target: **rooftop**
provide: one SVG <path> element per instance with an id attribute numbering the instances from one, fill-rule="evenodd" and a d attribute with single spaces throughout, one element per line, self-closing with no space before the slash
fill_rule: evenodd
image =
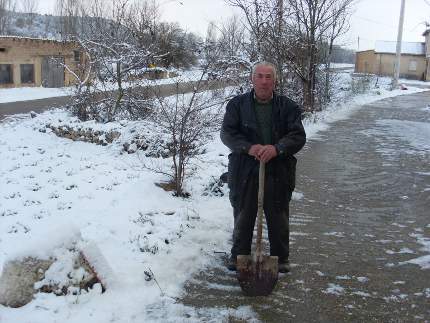
<path id="1" fill-rule="evenodd" d="M 47 38 L 36 38 L 20 36 L 12 35 L 0 35 L 0 39 L 8 39 L 19 40 L 38 41 L 48 42 L 65 43 L 69 43 L 74 41 L 64 41 L 52 38 L 53 39 Z"/>
<path id="2" fill-rule="evenodd" d="M 421 55 L 425 55 L 425 43 L 423 42 L 402 42 L 401 51 L 402 54 Z M 396 48 L 397 42 L 395 41 L 376 41 L 375 44 L 375 53 L 390 53 L 395 54 L 396 52 Z"/>

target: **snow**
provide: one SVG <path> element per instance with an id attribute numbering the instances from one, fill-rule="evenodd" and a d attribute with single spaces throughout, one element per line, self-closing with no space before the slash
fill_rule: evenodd
<path id="1" fill-rule="evenodd" d="M 402 248 L 402 249 L 398 251 L 388 250 L 385 251 L 386 253 L 391 255 L 396 254 L 412 254 L 416 253 L 412 250 L 408 248 Z"/>
<path id="2" fill-rule="evenodd" d="M 0 38 L 20 39 L 29 40 L 47 41 L 62 43 L 68 41 L 63 41 L 53 38 L 35 37 L 20 36 L 14 35 L 1 35 Z"/>
<path id="3" fill-rule="evenodd" d="M 351 278 L 351 277 L 347 275 L 344 275 L 340 276 L 336 276 L 335 278 L 338 280 L 350 280 Z"/>
<path id="4" fill-rule="evenodd" d="M 328 285 L 329 287 L 323 291 L 324 293 L 328 294 L 332 294 L 338 296 L 340 296 L 344 294 L 345 293 L 345 289 L 341 286 L 336 284 L 330 283 Z"/>
<path id="5" fill-rule="evenodd" d="M 324 233 L 324 235 L 329 236 L 335 236 L 333 237 L 343 238 L 344 236 L 344 232 L 338 232 L 332 231 L 334 232 L 328 232 Z"/>
<path id="6" fill-rule="evenodd" d="M 0 128 L 0 147 L 2 158 L 0 173 L 2 178 L 0 208 L 5 214 L 1 219 L 0 264 L 4 264 L 6 260 L 29 255 L 47 257 L 64 253 L 76 242 L 84 251 L 88 251 L 87 243 L 95 244 L 113 272 L 121 281 L 121 286 L 115 285 L 102 296 L 95 290 L 86 295 L 78 295 L 79 301 L 70 311 L 60 311 L 54 315 L 58 308 L 66 308 L 76 301 L 76 296 L 67 296 L 61 299 L 53 298 L 49 295 L 38 294 L 33 302 L 17 311 L 1 307 L 2 315 L 6 321 L 20 322 L 31 315 L 33 322 L 44 322 L 48 312 L 57 319 L 69 322 L 78 322 L 97 309 L 93 322 L 106 322 L 117 315 L 125 320 L 135 317 L 142 318 L 142 308 L 160 299 L 160 291 L 154 281 L 146 281 L 144 271 L 151 269 L 166 295 L 177 296 L 183 283 L 188 279 L 195 269 L 203 266 L 213 259 L 207 256 L 215 249 L 228 250 L 227 242 L 232 224 L 231 210 L 226 196 L 221 204 L 218 198 L 199 198 L 195 201 L 177 199 L 153 184 L 163 179 L 161 175 L 154 174 L 143 168 L 137 155 L 120 154 L 121 146 L 105 147 L 59 138 L 52 134 L 45 134 L 37 131 L 47 123 L 74 122 L 64 111 L 55 110 L 35 118 L 4 123 Z M 201 171 L 204 180 L 215 174 L 221 174 L 223 157 L 218 156 L 219 152 L 227 152 L 219 141 L 215 140 L 216 151 L 208 152 L 214 168 Z M 204 187 L 197 177 L 194 182 L 196 197 L 200 196 Z M 132 123 L 121 129 L 127 133 L 137 125 Z"/>
<path id="7" fill-rule="evenodd" d="M 51 280 L 61 284 L 82 274 L 79 268 L 73 271 L 68 261 L 76 250 L 81 250 L 91 259 L 108 288 L 102 295 L 100 284 L 82 294 L 57 297 L 51 294 L 38 293 L 32 302 L 17 310 L 0 306 L 1 319 L 7 322 L 46 322 L 48 317 L 51 321 L 74 322 L 174 322 L 180 321 L 197 322 L 203 310 L 205 317 L 213 317 L 214 321 L 232 318 L 253 322 L 259 321 L 251 307 L 205 309 L 196 309 L 178 304 L 174 301 L 183 293 L 183 285 L 197 270 L 220 263 L 220 256 L 214 256 L 214 250 L 228 251 L 233 219 L 227 194 L 223 196 L 202 195 L 209 181 L 225 172 L 228 150 L 215 135 L 203 157 L 195 161 L 192 177 L 187 184 L 191 199 L 178 199 L 153 184 L 164 180 L 163 175 L 151 172 L 142 163 L 150 158 L 140 154 L 123 154 L 121 140 L 105 147 L 59 138 L 49 131 L 42 133 L 45 125 L 74 124 L 105 131 L 114 130 L 121 132 L 121 138 L 129 138 L 132 133 L 147 133 L 147 124 L 127 121 L 99 124 L 92 122 L 82 123 L 58 108 L 31 118 L 22 116 L 10 118 L 0 124 L 0 153 L 2 157 L 0 167 L 0 270 L 6 261 L 31 255 L 42 258 L 55 257 L 59 260 L 47 273 L 45 280 Z M 317 139 L 318 132 L 329 128 L 332 122 L 347 117 L 362 105 L 386 97 L 421 91 L 410 87 L 407 91 L 396 90 L 391 92 L 380 89 L 354 98 L 344 104 L 335 104 L 319 115 L 315 122 L 307 122 L 305 126 L 309 138 Z M 324 293 L 342 295 L 345 291 L 342 286 L 330 283 Z M 408 262 L 422 265 L 423 269 L 430 265 L 430 261 L 421 257 Z M 417 241 L 424 245 L 423 251 L 428 252 L 428 240 L 416 232 Z M 292 221 L 301 225 L 313 220 L 304 217 L 292 216 Z M 27 98 L 31 94 L 24 89 L 21 95 L 11 93 L 10 98 Z M 345 233 L 333 231 L 325 234 L 342 238 Z M 423 141 L 417 135 L 411 144 L 421 145 Z M 294 231 L 291 236 L 306 236 L 303 231 Z M 402 126 L 385 121 L 383 127 Z M 299 192 L 292 197 L 299 200 L 305 197 Z M 366 277 L 357 277 L 358 282 L 368 282 Z M 221 289 L 226 287 L 214 284 L 210 287 Z M 222 191 L 227 192 L 225 184 Z M 349 276 L 338 276 L 343 279 Z"/>
<path id="8" fill-rule="evenodd" d="M 366 283 L 370 280 L 366 277 L 356 277 L 357 281 L 359 281 L 361 283 Z"/>
<path id="9" fill-rule="evenodd" d="M 19 88 L 0 89 L 0 103 L 25 101 L 48 98 L 54 97 L 69 96 L 74 93 L 74 87 L 53 88 L 35 87 L 23 87 Z M 173 84 L 185 81 L 195 81 L 201 78 L 201 72 L 198 68 L 193 70 L 179 71 L 175 70 L 178 74 L 177 76 L 169 78 L 154 80 L 147 80 L 143 81 L 145 85 L 153 86 L 167 84 Z M 107 83 L 107 86 L 104 90 L 110 91 L 118 89 L 117 83 Z M 124 82 L 122 87 L 127 88 L 134 85 L 134 83 Z"/>
<path id="10" fill-rule="evenodd" d="M 364 104 L 369 104 L 378 100 L 391 97 L 426 91 L 427 89 L 417 88 L 412 85 L 408 86 L 408 90 L 403 90 L 397 89 L 392 91 L 388 89 L 391 81 L 389 78 L 379 78 L 379 88 L 370 90 L 369 92 L 343 99 L 332 104 L 326 109 L 319 113 L 311 119 L 308 119 L 304 122 L 308 139 L 319 139 L 318 133 L 329 129 L 331 124 L 336 121 L 346 119 L 361 108 Z M 350 75 L 348 74 L 344 75 L 340 74 L 341 79 L 338 81 L 341 87 L 345 88 L 350 80 Z"/>
<path id="11" fill-rule="evenodd" d="M 0 103 L 14 102 L 19 101 L 26 101 L 46 98 L 55 97 L 68 96 L 72 94 L 73 88 L 66 88 L 68 87 L 60 88 L 55 88 L 33 87 L 24 87 L 20 88 L 0 89 Z"/>
<path id="12" fill-rule="evenodd" d="M 426 255 L 422 256 L 403 262 L 399 263 L 400 265 L 409 264 L 414 264 L 419 266 L 423 269 L 430 269 L 430 238 L 425 237 L 423 234 L 417 234 L 415 233 L 410 235 L 418 240 L 416 242 L 422 245 L 421 251 L 427 253 Z"/>
<path id="13" fill-rule="evenodd" d="M 430 141 L 427 139 L 430 138 L 430 122 L 421 122 L 402 120 L 383 120 L 378 120 L 377 124 L 387 129 L 391 135 L 402 139 L 407 142 L 411 145 L 412 149 L 409 153 L 415 153 L 417 150 L 423 153 L 429 152 L 430 148 Z"/>
<path id="14" fill-rule="evenodd" d="M 405 42 L 403 41 L 401 45 L 401 53 L 404 54 L 421 55 L 425 56 L 425 43 L 423 42 Z M 389 53 L 394 54 L 396 53 L 396 49 L 397 43 L 396 41 L 376 41 L 375 44 L 375 53 Z"/>
<path id="15" fill-rule="evenodd" d="M 330 68 L 339 69 L 354 69 L 355 65 L 356 64 L 344 63 L 330 63 Z"/>

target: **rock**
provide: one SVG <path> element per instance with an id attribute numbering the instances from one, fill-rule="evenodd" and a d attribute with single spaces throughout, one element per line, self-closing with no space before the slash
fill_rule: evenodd
<path id="1" fill-rule="evenodd" d="M 33 298 L 33 296 L 36 291 L 34 288 L 34 284 L 43 278 L 44 272 L 50 267 L 53 262 L 52 260 L 43 260 L 31 257 L 28 257 L 21 260 L 15 260 L 7 262 L 4 267 L 0 280 L 0 304 L 14 308 L 23 306 L 30 302 Z"/>
<path id="2" fill-rule="evenodd" d="M 119 138 L 121 134 L 119 133 L 121 132 L 116 131 L 112 131 L 107 134 L 106 133 L 106 138 L 108 141 L 108 142 L 112 143 L 115 139 Z"/>
<path id="3" fill-rule="evenodd" d="M 30 114 L 31 118 L 33 118 L 37 117 L 37 113 L 33 111 L 31 111 Z"/>
<path id="4" fill-rule="evenodd" d="M 91 128 L 85 128 L 79 127 L 75 129 L 72 127 L 66 125 L 57 127 L 48 124 L 44 127 L 51 129 L 58 137 L 61 137 L 76 141 L 90 142 L 99 145 L 106 146 L 121 136 L 121 132 L 117 131 L 104 132 L 99 130 L 94 130 Z"/>
<path id="5" fill-rule="evenodd" d="M 72 267 L 68 263 L 65 264 L 60 262 L 59 264 L 54 262 L 52 266 L 61 266 L 62 269 L 67 268 L 67 274 L 68 281 L 55 280 L 53 277 L 37 282 L 35 286 L 40 292 L 47 293 L 55 293 L 57 296 L 66 295 L 71 292 L 75 295 L 80 294 L 81 290 L 85 290 L 87 291 L 91 288 L 93 288 L 95 284 L 101 283 L 91 266 L 85 258 L 82 252 L 77 253 L 79 254 L 74 255 Z M 102 284 L 102 291 L 106 290 Z M 49 268 L 46 274 L 49 277 Z"/>
<path id="6" fill-rule="evenodd" d="M 130 145 L 128 149 L 128 152 L 129 154 L 134 153 L 137 151 L 137 145 L 134 143 Z"/>
<path id="7" fill-rule="evenodd" d="M 131 145 L 127 142 L 123 144 L 123 147 L 124 151 L 128 152 L 128 150 L 130 146 Z"/>

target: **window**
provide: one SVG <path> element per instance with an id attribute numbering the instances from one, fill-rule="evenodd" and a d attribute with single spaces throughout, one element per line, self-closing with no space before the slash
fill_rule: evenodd
<path id="1" fill-rule="evenodd" d="M 73 51 L 74 57 L 74 61 L 76 62 L 80 62 L 80 60 L 81 52 L 79 50 L 75 50 Z"/>
<path id="2" fill-rule="evenodd" d="M 34 65 L 32 64 L 22 64 L 20 65 L 21 77 L 21 83 L 34 83 Z"/>
<path id="3" fill-rule="evenodd" d="M 409 71 L 416 71 L 417 69 L 417 61 L 415 60 L 410 60 L 409 63 Z"/>
<path id="4" fill-rule="evenodd" d="M 0 47 L 0 52 L 6 52 L 6 48 L 2 47 Z"/>
<path id="5" fill-rule="evenodd" d="M 0 84 L 9 84 L 13 83 L 12 66 L 11 64 L 0 64 Z"/>

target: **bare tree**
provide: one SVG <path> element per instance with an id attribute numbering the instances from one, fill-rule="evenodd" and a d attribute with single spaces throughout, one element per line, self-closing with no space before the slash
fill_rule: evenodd
<path id="1" fill-rule="evenodd" d="M 220 91 L 209 91 L 206 85 L 205 79 L 210 70 L 212 70 L 217 63 L 217 58 L 222 52 L 221 47 L 214 47 L 210 44 L 206 43 L 210 48 L 207 52 L 211 51 L 212 55 L 210 60 L 205 60 L 205 64 L 202 66 L 200 78 L 194 85 L 192 93 L 182 93 L 178 82 L 176 96 L 165 98 L 156 94 L 156 101 L 153 107 L 152 121 L 161 129 L 160 134 L 163 140 L 158 140 L 163 150 L 168 151 L 171 161 L 169 169 L 161 168 L 152 169 L 168 176 L 176 196 L 184 197 L 188 195 L 184 187 L 185 179 L 191 175 L 191 166 L 192 160 L 202 154 L 205 146 L 214 135 L 219 132 L 223 114 L 223 105 L 234 95 L 234 88 L 226 89 L 227 93 L 224 93 L 224 88 Z"/>
<path id="2" fill-rule="evenodd" d="M 330 63 L 334 60 L 332 60 L 334 41 L 344 34 L 349 30 L 349 18 L 350 14 L 348 6 L 337 13 L 337 18 L 333 20 L 333 22 L 328 30 L 326 41 L 327 42 L 326 47 L 327 51 L 324 53 L 325 61 L 325 75 L 324 94 L 323 99 L 325 104 L 330 102 L 330 91 L 331 87 L 330 68 Z M 332 8 L 332 10 L 339 10 L 336 8 Z"/>
<path id="3" fill-rule="evenodd" d="M 227 0 L 228 3 L 241 9 L 245 17 L 247 31 L 250 37 L 248 47 L 248 53 L 250 61 L 253 62 L 260 60 L 269 60 L 276 64 L 279 74 L 277 89 L 281 94 L 286 92 L 285 80 L 286 76 L 285 72 L 288 61 L 288 53 L 291 47 L 290 40 L 286 31 L 286 19 L 291 13 L 288 6 L 285 6 L 283 0 Z"/>
<path id="4" fill-rule="evenodd" d="M 316 99 L 317 95 L 317 75 L 319 71 L 319 65 L 324 62 L 321 44 L 328 42 L 332 44 L 347 27 L 347 17 L 354 0 L 225 0 L 230 4 L 242 9 L 253 41 L 252 46 L 256 48 L 257 54 L 252 56 L 252 60 L 257 59 L 264 59 L 273 61 L 277 66 L 280 73 L 278 89 L 282 93 L 289 92 L 293 79 L 298 79 L 301 85 L 302 95 L 300 99 L 307 111 L 313 112 L 322 102 Z M 293 92 L 297 93 L 298 89 L 294 87 Z M 289 87 L 285 86 L 288 78 Z M 291 71 L 294 75 L 287 75 Z"/>
<path id="5" fill-rule="evenodd" d="M 0 34 L 9 34 L 9 30 L 11 21 L 11 13 L 15 11 L 16 7 L 16 2 L 13 0 L 0 0 Z"/>
<path id="6" fill-rule="evenodd" d="M 168 98 L 166 99 L 158 98 L 157 104 L 154 111 L 154 121 L 167 135 L 167 140 L 161 140 L 161 148 L 168 151 L 171 159 L 171 169 L 166 171 L 155 170 L 163 173 L 169 177 L 176 196 L 187 197 L 187 193 L 184 188 L 184 181 L 191 173 L 190 168 L 190 162 L 199 155 L 204 152 L 204 147 L 219 129 L 222 116 L 222 106 L 226 99 L 224 95 L 215 95 L 207 93 L 199 93 L 201 87 L 197 85 L 194 92 L 187 94 L 180 93 L 179 89 L 174 99 Z"/>
<path id="7" fill-rule="evenodd" d="M 110 122 L 119 116 L 127 118 L 139 118 L 143 116 L 148 103 L 142 92 L 145 82 L 143 76 L 149 64 L 158 61 L 150 45 L 144 46 L 140 43 L 140 39 L 133 30 L 127 27 L 127 21 L 130 9 L 127 0 L 113 1 L 108 11 L 101 0 L 93 0 L 90 6 L 87 5 L 84 9 L 86 20 L 86 33 L 79 37 L 74 37 L 80 46 L 88 56 L 86 61 L 95 75 L 91 80 L 91 84 L 78 88 L 75 94 L 74 112 L 82 119 L 95 119 L 102 122 Z"/>
<path id="8" fill-rule="evenodd" d="M 25 13 L 36 13 L 36 12 L 38 9 L 38 0 L 21 0 L 21 11 Z"/>
<path id="9" fill-rule="evenodd" d="M 128 16 L 125 22 L 128 28 L 133 31 L 134 35 L 139 41 L 142 46 L 154 43 L 156 36 L 157 30 L 157 26 L 159 22 L 160 18 L 160 14 L 159 7 L 155 0 L 145 0 L 141 1 L 136 1 L 130 5 L 129 9 Z"/>
<path id="10" fill-rule="evenodd" d="M 316 79 L 319 63 L 319 45 L 325 39 L 329 38 L 331 43 L 340 35 L 347 25 L 345 23 L 348 10 L 355 0 L 288 0 L 288 3 L 294 13 L 289 25 L 289 31 L 295 35 L 301 44 L 298 44 L 304 55 L 305 59 L 294 65 L 296 72 L 302 80 L 304 94 L 303 98 L 305 109 L 310 112 L 316 110 Z M 343 20 L 343 24 L 338 22 Z"/>
<path id="11" fill-rule="evenodd" d="M 274 0 L 226 0 L 226 2 L 233 6 L 240 8 L 244 15 L 247 23 L 245 25 L 249 33 L 252 37 L 252 43 L 251 45 L 253 50 L 250 56 L 251 60 L 255 61 L 263 59 L 263 54 L 265 44 L 269 38 L 267 32 L 267 27 L 273 20 L 273 18 L 276 14 L 276 7 L 274 4 Z"/>
<path id="12" fill-rule="evenodd" d="M 60 18 L 59 23 L 60 25 L 58 26 L 60 34 L 63 39 L 67 39 L 72 37 L 78 35 L 79 32 L 78 27 L 78 18 L 80 14 L 82 7 L 81 0 L 56 0 L 55 12 Z"/>
<path id="13" fill-rule="evenodd" d="M 245 51 L 245 44 L 244 40 L 246 36 L 245 30 L 245 26 L 242 24 L 237 16 L 233 16 L 222 25 L 220 29 L 220 36 L 219 41 L 223 49 L 224 54 L 231 57 L 234 56 L 238 56 L 242 55 Z"/>
<path id="14" fill-rule="evenodd" d="M 32 25 L 36 13 L 38 9 L 38 0 L 21 0 L 21 11 L 24 13 L 28 14 L 27 24 Z"/>

